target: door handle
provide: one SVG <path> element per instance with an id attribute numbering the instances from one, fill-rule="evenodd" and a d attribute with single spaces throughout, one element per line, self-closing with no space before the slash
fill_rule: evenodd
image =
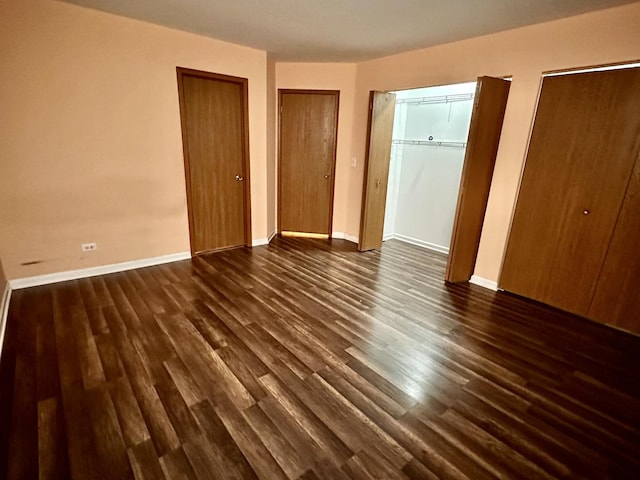
<path id="1" fill-rule="evenodd" d="M 244 178 L 239 175 L 236 175 L 235 178 L 236 181 L 240 181 L 240 182 L 244 180 Z"/>
<path id="2" fill-rule="evenodd" d="M 378 180 L 376 182 L 376 188 L 379 188 L 381 184 L 381 182 L 382 181 Z"/>
<path id="3" fill-rule="evenodd" d="M 330 175 L 329 174 L 325 174 L 324 177 L 326 179 L 330 178 Z"/>

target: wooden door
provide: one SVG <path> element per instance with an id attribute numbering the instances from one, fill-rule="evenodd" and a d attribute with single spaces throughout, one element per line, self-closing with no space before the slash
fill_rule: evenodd
<path id="1" fill-rule="evenodd" d="M 331 235 L 333 206 L 335 160 L 336 156 L 339 91 L 279 90 L 280 113 L 279 146 L 279 231 L 283 233 L 320 235 L 327 236 Z"/>
<path id="2" fill-rule="evenodd" d="M 640 130 L 640 69 L 628 69 L 548 77 L 544 79 L 500 280 L 500 288 L 550 304 L 571 312 L 586 315 L 598 280 L 638 151 Z"/>
<path id="3" fill-rule="evenodd" d="M 445 277 L 448 282 L 468 282 L 474 271 L 482 229 L 505 112 L 511 81 L 485 76 L 478 78 L 462 173 Z"/>
<path id="4" fill-rule="evenodd" d="M 635 165 L 620 212 L 614 232 L 588 313 L 589 318 L 640 334 L 640 178 L 640 154 L 637 154 Z M 640 144 L 640 130 L 636 137 Z M 636 104 L 636 108 L 640 111 L 640 104 Z"/>
<path id="5" fill-rule="evenodd" d="M 389 169 L 395 109 L 396 97 L 393 93 L 371 91 L 370 94 L 367 145 L 365 159 L 360 231 L 358 250 L 363 251 L 379 248 L 382 246 Z"/>
<path id="6" fill-rule="evenodd" d="M 190 232 L 192 254 L 228 248 L 250 244 L 250 202 L 247 111 L 247 79 L 214 74 L 178 68 L 178 79 Z"/>

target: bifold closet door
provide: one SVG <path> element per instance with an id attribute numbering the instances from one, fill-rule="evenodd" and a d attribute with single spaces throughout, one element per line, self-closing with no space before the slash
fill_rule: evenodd
<path id="1" fill-rule="evenodd" d="M 589 311 L 588 317 L 597 321 L 610 324 L 640 334 L 640 154 L 639 152 L 634 168 L 611 242 L 606 257 Z M 640 111 L 640 104 L 636 104 L 636 108 Z"/>
<path id="2" fill-rule="evenodd" d="M 247 102 L 248 79 L 178 68 L 177 70 L 185 167 L 191 247 L 192 254 L 246 245 L 250 243 L 250 201 L 248 143 Z"/>
<path id="3" fill-rule="evenodd" d="M 500 280 L 500 288 L 582 315 L 587 314 L 610 243 L 637 156 L 640 139 L 640 68 L 545 77 L 543 83 Z M 638 255 L 636 248 L 626 254 Z"/>
<path id="4" fill-rule="evenodd" d="M 482 229 L 500 138 L 511 82 L 507 80 L 485 76 L 478 78 L 462 173 L 445 277 L 448 282 L 468 282 L 474 271 Z"/>
<path id="5" fill-rule="evenodd" d="M 358 249 L 363 251 L 381 248 L 383 238 L 384 222 L 392 140 L 396 98 L 395 94 L 384 92 L 371 91 L 370 94 L 367 148 L 365 159 L 363 192 L 361 212 L 361 222 Z"/>
<path id="6" fill-rule="evenodd" d="M 280 233 L 327 235 L 331 233 L 333 202 L 339 96 L 339 91 L 279 90 L 280 108 L 279 151 L 279 229 Z"/>

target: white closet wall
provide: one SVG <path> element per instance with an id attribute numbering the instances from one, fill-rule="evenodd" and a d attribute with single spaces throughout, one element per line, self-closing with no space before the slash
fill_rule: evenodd
<path id="1" fill-rule="evenodd" d="M 383 240 L 394 238 L 395 228 L 395 222 L 397 211 L 399 185 L 401 176 L 402 156 L 402 149 L 400 145 L 392 145 L 390 160 L 390 164 L 388 182 L 383 235 Z M 404 138 L 407 117 L 405 105 L 397 103 L 394 117 L 393 138 Z M 396 92 L 397 100 L 403 92 Z"/>
<path id="2" fill-rule="evenodd" d="M 391 155 L 384 230 L 384 239 L 396 238 L 444 252 L 448 252 L 454 217 L 465 150 L 461 144 L 466 143 L 473 104 L 472 95 L 467 95 L 463 101 L 446 101 L 441 97 L 475 93 L 476 82 L 396 92 L 398 102 L 394 122 L 394 143 Z M 424 144 L 415 145 L 397 143 L 403 141 L 420 141 Z M 419 103 L 407 99 L 425 99 Z"/>

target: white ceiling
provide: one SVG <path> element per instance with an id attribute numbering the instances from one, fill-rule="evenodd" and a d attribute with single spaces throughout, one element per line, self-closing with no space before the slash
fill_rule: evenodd
<path id="1" fill-rule="evenodd" d="M 278 61 L 354 62 L 454 41 L 633 2 L 638 0 L 64 0 L 70 3 L 81 5 L 267 51 Z"/>

